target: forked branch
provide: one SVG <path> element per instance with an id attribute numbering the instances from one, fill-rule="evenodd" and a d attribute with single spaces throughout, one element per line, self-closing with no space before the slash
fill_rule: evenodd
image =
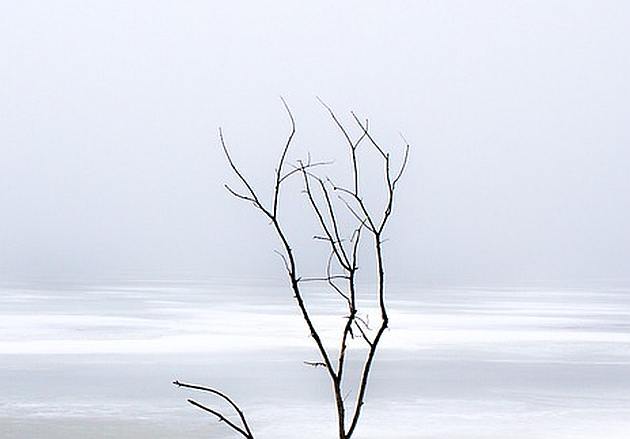
<path id="1" fill-rule="evenodd" d="M 245 417 L 243 410 L 229 397 L 221 391 L 208 387 L 191 384 L 183 383 L 176 380 L 173 384 L 180 387 L 196 390 L 204 391 L 217 396 L 225 401 L 235 410 L 239 417 L 242 424 L 242 426 L 237 425 L 217 410 L 210 408 L 191 399 L 187 400 L 189 403 L 199 408 L 216 416 L 220 422 L 224 422 L 229 427 L 248 439 L 255 439 Z"/>
<path id="2" fill-rule="evenodd" d="M 315 171 L 332 162 L 312 162 L 309 155 L 307 160 L 287 165 L 288 156 L 295 137 L 296 127 L 293 115 L 285 100 L 281 98 L 290 122 L 290 131 L 284 143 L 275 171 L 272 198 L 268 206 L 264 203 L 254 187 L 235 163 L 224 138 L 223 131 L 219 130 L 220 143 L 229 165 L 242 186 L 239 190 L 227 185 L 228 192 L 236 198 L 253 204 L 269 221 L 281 243 L 282 251 L 278 252 L 283 261 L 297 306 L 319 353 L 319 361 L 303 361 L 306 365 L 325 369 L 330 379 L 337 411 L 338 439 L 350 439 L 353 435 L 361 415 L 371 371 L 379 344 L 389 324 L 385 286 L 385 273 L 383 253 L 383 233 L 391 215 L 397 186 L 406 169 L 409 155 L 409 145 L 404 138 L 405 148 L 400 167 L 393 173 L 389 153 L 378 143 L 370 132 L 367 119 L 363 122 L 352 112 L 352 117 L 361 131 L 355 139 L 329 106 L 318 98 L 329 114 L 334 124 L 341 133 L 350 153 L 351 188 L 347 188 L 333 183 L 331 179 L 318 176 Z M 325 267 L 325 275 L 304 277 L 299 275 L 295 255 L 284 228 L 279 219 L 281 190 L 292 176 L 301 176 L 303 189 L 320 229 L 313 239 L 328 247 L 329 255 Z M 342 299 L 345 322 L 340 330 L 336 350 L 328 350 L 305 301 L 301 285 L 305 283 L 314 283 L 328 288 Z M 357 295 L 357 279 L 360 249 L 365 242 L 370 242 L 375 256 L 376 276 L 375 302 L 380 312 L 380 318 L 373 331 L 362 316 Z M 375 214 L 367 207 L 361 185 L 359 146 L 368 142 L 383 163 L 386 198 L 385 203 Z M 191 404 L 215 416 L 229 427 L 247 439 L 254 439 L 242 410 L 228 396 L 215 389 L 175 381 L 174 385 L 212 393 L 225 401 L 237 412 L 239 423 L 232 421 L 215 409 L 190 399 Z M 367 347 L 360 374 L 353 378 L 354 383 L 347 383 L 346 364 L 354 337 L 363 341 Z M 348 392 L 344 389 L 347 385 L 357 389 L 353 404 L 347 401 Z M 344 214 L 356 223 L 348 230 L 344 230 L 345 221 L 341 220 Z"/>

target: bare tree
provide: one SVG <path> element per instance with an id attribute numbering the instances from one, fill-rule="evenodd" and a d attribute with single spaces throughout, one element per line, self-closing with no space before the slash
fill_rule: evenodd
<path id="1" fill-rule="evenodd" d="M 409 146 L 403 137 L 405 145 L 400 165 L 394 171 L 389 153 L 372 137 L 367 120 L 363 121 L 351 112 L 352 117 L 360 132 L 354 139 L 329 106 L 320 100 L 347 145 L 350 154 L 349 167 L 351 186 L 345 187 L 315 173 L 315 169 L 330 162 L 299 161 L 294 165 L 287 165 L 287 156 L 294 140 L 296 129 L 294 117 L 286 102 L 281 99 L 290 120 L 290 132 L 284 144 L 276 170 L 272 198 L 269 204 L 264 203 L 259 194 L 232 159 L 222 131 L 219 130 L 220 144 L 231 168 L 242 187 L 238 190 L 226 185 L 226 189 L 236 198 L 249 202 L 269 221 L 282 246 L 281 255 L 297 306 L 319 353 L 319 361 L 304 361 L 306 365 L 324 368 L 331 382 L 336 410 L 339 439 L 350 439 L 356 430 L 365 402 L 366 392 L 376 353 L 389 323 L 383 251 L 383 235 L 392 213 L 396 191 L 407 164 Z M 286 181 L 294 176 L 301 177 L 304 192 L 321 231 L 314 239 L 324 242 L 329 250 L 325 275 L 318 277 L 304 277 L 300 275 L 294 251 L 279 218 L 281 192 Z M 319 330 L 314 323 L 311 310 L 304 301 L 303 285 L 308 282 L 321 283 L 339 296 L 346 310 L 345 323 L 340 331 L 336 349 L 327 348 Z M 380 316 L 377 327 L 371 328 L 358 307 L 357 280 L 359 249 L 364 242 L 372 247 L 376 270 L 375 300 Z M 369 209 L 361 189 L 359 147 L 365 144 L 375 151 L 383 165 L 385 198 L 383 206 L 375 212 Z M 177 386 L 208 392 L 224 400 L 234 409 L 239 419 L 238 423 L 230 420 L 224 414 L 190 399 L 189 403 L 215 416 L 233 430 L 248 439 L 254 438 L 242 409 L 229 397 L 216 389 L 174 381 Z M 346 378 L 346 368 L 351 339 L 355 338 L 362 340 L 364 356 L 359 376 Z M 341 215 L 351 216 L 354 224 L 347 233 L 343 235 Z M 348 402 L 345 397 L 349 380 L 357 387 L 356 396 Z"/>

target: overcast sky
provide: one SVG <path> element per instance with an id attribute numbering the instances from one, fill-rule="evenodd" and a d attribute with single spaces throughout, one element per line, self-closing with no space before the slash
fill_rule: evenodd
<path id="1" fill-rule="evenodd" d="M 257 185 L 268 189 L 288 125 L 278 95 L 286 96 L 299 125 L 294 159 L 309 149 L 318 158 L 345 147 L 315 96 L 323 97 L 350 125 L 350 109 L 370 119 L 374 134 L 394 154 L 400 153 L 400 130 L 414 147 L 387 241 L 389 271 L 396 280 L 487 283 L 628 277 L 630 256 L 630 122 L 630 3 L 623 1 L 323 1 L 319 2 L 117 1 L 21 1 L 0 5 L 0 274 L 1 278 L 204 277 L 281 277 L 281 266 L 272 251 L 277 246 L 269 226 L 250 207 L 229 197 L 221 184 L 234 181 L 218 148 L 217 128 L 222 125 L 236 157 Z M 286 220 L 303 221 L 292 204 L 303 199 L 287 197 L 283 206 Z"/>

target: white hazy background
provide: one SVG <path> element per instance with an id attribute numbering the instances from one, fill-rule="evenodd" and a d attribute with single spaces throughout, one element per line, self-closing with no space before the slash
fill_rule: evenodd
<path id="1" fill-rule="evenodd" d="M 375 136 L 395 152 L 402 131 L 413 146 L 412 159 L 398 206 L 400 214 L 392 225 L 391 276 L 400 280 L 479 281 L 575 280 L 626 277 L 630 258 L 629 136 L 630 68 L 630 5 L 624 1 L 466 2 L 258 2 L 80 1 L 31 2 L 3 2 L 0 11 L 0 207 L 0 273 L 9 278 L 146 275 L 151 277 L 212 276 L 268 276 L 279 268 L 269 249 L 275 244 L 265 223 L 229 197 L 221 185 L 231 177 L 218 145 L 217 126 L 223 127 L 237 159 L 259 185 L 270 185 L 274 166 L 289 126 L 277 96 L 285 96 L 297 117 L 299 146 L 319 157 L 323 146 L 346 147 L 314 96 L 323 98 L 350 123 L 349 110 L 370 118 Z"/>
<path id="2" fill-rule="evenodd" d="M 217 385 L 245 404 L 261 437 L 329 437 L 334 431 L 328 385 L 319 372 L 301 364 L 315 355 L 283 281 L 282 265 L 272 251 L 278 245 L 264 219 L 226 193 L 222 184 L 234 182 L 218 144 L 217 127 L 222 126 L 236 160 L 265 195 L 269 194 L 274 168 L 289 127 L 278 96 L 285 96 L 296 118 L 298 132 L 291 158 L 336 159 L 326 173 L 343 175 L 347 154 L 343 140 L 315 98 L 319 95 L 352 127 L 351 110 L 369 119 L 373 135 L 399 159 L 402 131 L 413 148 L 385 245 L 393 320 L 371 386 L 360 438 L 530 439 L 625 438 L 630 430 L 630 273 L 630 126 L 627 121 L 630 98 L 630 3 L 621 1 L 372 1 L 314 2 L 34 1 L 0 2 L 0 379 L 0 437 L 12 439 L 227 437 L 230 433 L 185 403 L 186 393 L 169 387 L 173 378 Z M 296 186 L 291 186 L 282 211 L 306 269 L 321 269 L 321 251 L 311 245 L 312 224 Z M 330 299 L 310 291 L 321 326 L 326 329 L 338 319 Z M 365 178 L 365 190 L 377 194 L 377 179 Z"/>

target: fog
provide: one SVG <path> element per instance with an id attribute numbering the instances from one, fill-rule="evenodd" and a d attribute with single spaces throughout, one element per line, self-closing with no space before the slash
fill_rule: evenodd
<path id="1" fill-rule="evenodd" d="M 264 219 L 225 192 L 223 182 L 234 182 L 218 144 L 217 127 L 222 126 L 237 160 L 260 188 L 270 188 L 274 167 L 289 126 L 278 96 L 285 96 L 296 118 L 298 132 L 293 160 L 311 153 L 320 159 L 345 145 L 315 96 L 320 96 L 352 127 L 351 110 L 369 119 L 374 135 L 394 154 L 402 153 L 399 131 L 412 143 L 412 155 L 388 236 L 389 273 L 394 280 L 448 283 L 578 281 L 627 278 L 630 255 L 630 172 L 628 109 L 630 66 L 629 4 L 621 1 L 475 2 L 314 2 L 25 1 L 4 3 L 0 8 L 0 275 L 5 279 L 277 277 L 283 269 L 271 251 L 278 245 Z M 283 205 L 284 220 L 299 224 L 304 220 L 294 204 L 305 200 L 288 197 Z M 304 259 L 316 258 L 305 250 Z"/>

